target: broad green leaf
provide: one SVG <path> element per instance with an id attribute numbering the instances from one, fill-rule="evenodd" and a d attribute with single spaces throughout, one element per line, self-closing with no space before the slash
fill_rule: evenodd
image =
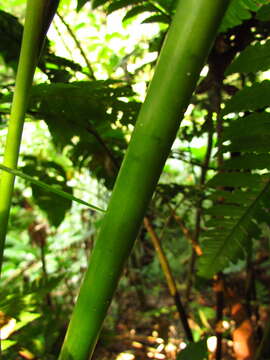
<path id="1" fill-rule="evenodd" d="M 189 344 L 186 348 L 179 353 L 177 357 L 177 360 L 203 360 L 208 358 L 208 352 L 206 339 L 198 342 Z"/>
<path id="2" fill-rule="evenodd" d="M 142 23 L 161 23 L 170 24 L 171 20 L 172 19 L 168 16 L 163 14 L 161 15 L 154 15 L 149 17 L 142 21 Z"/>
<path id="3" fill-rule="evenodd" d="M 228 140 L 238 142 L 238 138 L 253 135 L 266 134 L 266 133 L 270 135 L 270 113 L 266 112 L 256 112 L 258 113 L 253 113 L 243 117 L 239 117 L 238 119 L 231 121 L 228 127 L 224 128 L 223 137 L 224 141 Z"/>
<path id="4" fill-rule="evenodd" d="M 4 351 L 15 345 L 18 342 L 14 340 L 10 340 L 6 339 L 8 340 L 1 340 L 1 347 L 2 351 Z"/>
<path id="5" fill-rule="evenodd" d="M 270 4 L 267 4 L 260 8 L 261 9 L 257 12 L 256 17 L 257 19 L 261 21 L 269 21 L 270 19 Z"/>
<path id="6" fill-rule="evenodd" d="M 241 216 L 241 215 L 243 212 L 243 206 L 235 205 L 219 204 L 221 205 L 216 205 L 203 211 L 205 212 L 203 213 L 216 216 L 230 216 L 234 217 Z"/>
<path id="7" fill-rule="evenodd" d="M 222 201 L 226 203 L 233 204 L 248 204 L 253 200 L 256 198 L 257 192 L 250 189 L 249 189 L 245 191 L 241 189 L 233 189 L 233 191 L 219 190 L 219 189 L 214 192 L 214 193 L 207 197 L 209 199 L 216 202 L 218 201 Z"/>
<path id="8" fill-rule="evenodd" d="M 145 12 L 155 12 L 158 10 L 151 4 L 146 4 L 138 6 L 132 8 L 131 10 L 127 11 L 126 15 L 124 16 L 123 21 L 127 20 L 135 16 Z"/>
<path id="9" fill-rule="evenodd" d="M 121 162 L 123 153 L 127 146 L 127 142 L 125 137 L 126 133 L 123 127 L 119 125 L 120 121 L 123 125 L 134 124 L 141 104 L 132 99 L 134 93 L 130 85 L 119 81 L 108 80 L 108 81 L 77 82 L 71 83 L 43 84 L 33 87 L 32 95 L 29 109 L 36 118 L 45 120 L 52 135 L 53 141 L 57 148 L 61 150 L 68 145 L 68 155 L 76 168 L 84 166 L 90 169 L 93 175 L 100 179 L 105 180 L 105 184 L 108 188 L 112 188 L 118 171 L 118 166 Z M 130 101 L 122 100 L 127 97 Z"/>
<path id="10" fill-rule="evenodd" d="M 232 63 L 227 69 L 225 75 L 229 75 L 236 72 L 245 73 L 261 71 L 267 71 L 270 67 L 270 40 L 263 44 L 259 43 L 249 46 L 243 51 L 240 54 Z"/>
<path id="11" fill-rule="evenodd" d="M 225 115 L 233 112 L 237 112 L 251 110 L 259 110 L 269 106 L 270 90 L 270 80 L 266 80 L 260 83 L 256 83 L 250 87 L 246 87 L 238 92 L 227 102 L 224 110 L 221 112 Z"/>
<path id="12" fill-rule="evenodd" d="M 243 155 L 235 157 L 229 159 L 224 162 L 223 167 L 226 169 L 270 169 L 270 155 L 268 154 L 243 154 Z"/>
<path id="13" fill-rule="evenodd" d="M 207 221 L 206 221 L 205 225 L 207 228 L 207 232 L 209 237 L 211 235 L 208 233 L 211 233 L 217 229 L 223 228 L 224 227 L 229 228 L 227 227 L 232 227 L 234 224 L 234 220 L 228 218 L 222 219 L 222 223 L 221 224 L 220 219 L 214 217 Z"/>
<path id="14" fill-rule="evenodd" d="M 230 172 L 228 173 L 220 173 L 216 175 L 210 180 L 209 181 L 207 185 L 211 187 L 255 187 L 261 184 L 262 180 L 260 175 L 256 174 L 235 172 Z"/>
<path id="15" fill-rule="evenodd" d="M 62 275 L 55 276 L 51 275 L 49 279 L 45 279 L 44 277 L 38 278 L 32 281 L 30 281 L 24 284 L 23 287 L 18 290 L 11 289 L 12 293 L 9 293 L 1 288 L 0 303 L 0 310 L 8 316 L 19 320 L 22 312 L 27 311 L 32 309 L 34 303 L 44 296 L 50 292 L 58 286 L 61 280 L 65 277 Z"/>
<path id="16" fill-rule="evenodd" d="M 110 1 L 108 0 L 92 0 L 91 4 L 92 4 L 93 9 L 94 9 L 105 4 L 106 3 Z M 91 0 L 87 0 L 89 1 Z"/>
<path id="17" fill-rule="evenodd" d="M 0 53 L 3 57 L 5 62 L 14 69 L 16 69 L 17 65 L 22 37 L 23 27 L 19 22 L 17 18 L 10 14 L 0 9 L 0 36 L 1 40 L 0 45 Z"/>
<path id="18" fill-rule="evenodd" d="M 165 10 L 170 14 L 173 14 L 175 9 L 177 5 L 177 1 L 175 0 L 158 0 L 158 4 Z"/>
<path id="19" fill-rule="evenodd" d="M 108 7 L 108 13 L 111 13 L 115 11 L 123 8 L 126 7 L 143 3 L 145 2 L 146 3 L 144 0 L 114 0 L 116 1 L 111 1 Z"/>
<path id="20" fill-rule="evenodd" d="M 252 16 L 252 12 L 257 12 L 263 4 L 267 4 L 269 0 L 261 0 L 260 2 L 256 0 L 232 0 L 230 5 L 225 15 L 220 28 L 220 32 L 225 32 L 229 29 L 241 24 L 244 20 L 250 19 Z"/>
<path id="21" fill-rule="evenodd" d="M 270 219 L 269 204 L 267 204 L 266 208 L 262 208 L 258 209 L 257 213 L 257 217 L 260 221 L 260 223 L 266 223 L 268 226 L 270 223 Z"/>
<path id="22" fill-rule="evenodd" d="M 223 146 L 223 152 L 239 152 L 243 151 L 251 152 L 249 151 L 262 152 L 268 152 L 270 151 L 270 147 L 269 136 L 267 133 L 263 134 L 262 133 L 258 134 L 254 134 L 250 134 L 252 135 L 235 138 L 230 145 Z"/>
<path id="23" fill-rule="evenodd" d="M 80 11 L 85 4 L 89 1 L 91 0 L 77 0 L 77 11 Z"/>
<path id="24" fill-rule="evenodd" d="M 105 138 L 111 138 L 114 132 L 110 124 L 122 120 L 125 124 L 130 123 L 134 123 L 139 109 L 139 104 L 132 101 L 129 104 L 120 99 L 123 97 L 130 97 L 134 95 L 132 88 L 128 85 L 107 81 L 94 81 L 92 82 L 83 82 L 47 84 L 41 84 L 33 87 L 30 105 L 31 112 L 38 117 L 44 119 L 47 123 L 56 144 L 60 147 L 71 144 L 71 140 L 75 135 L 80 136 L 81 140 L 88 141 L 91 136 L 92 127 L 94 126 L 96 132 L 104 139 L 105 132 Z M 122 139 L 125 139 L 123 134 Z M 116 132 L 119 132 L 119 128 Z"/>
<path id="25" fill-rule="evenodd" d="M 66 184 L 67 180 L 65 170 L 58 164 L 54 162 L 50 161 L 41 161 L 37 158 L 32 156 L 25 156 L 24 160 L 26 164 L 22 168 L 23 172 L 27 173 L 31 176 L 36 177 L 45 183 L 59 189 L 61 191 L 72 194 L 73 190 Z M 58 227 L 64 219 L 66 212 L 70 209 L 72 202 L 71 200 L 64 198 L 60 201 L 58 196 L 53 193 L 49 192 L 44 189 L 39 187 L 32 183 L 31 186 L 32 190 L 32 194 L 37 204 L 46 214 L 51 225 Z"/>
<path id="26" fill-rule="evenodd" d="M 19 319 L 19 323 L 18 321 L 15 328 L 16 330 L 16 331 L 27 325 L 43 315 L 39 314 L 41 313 L 34 313 L 26 311 L 23 311 L 20 315 Z"/>

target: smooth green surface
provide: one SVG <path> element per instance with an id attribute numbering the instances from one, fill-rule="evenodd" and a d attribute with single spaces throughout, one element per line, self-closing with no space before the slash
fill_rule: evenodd
<path id="1" fill-rule="evenodd" d="M 53 15 L 51 14 L 57 6 L 59 0 L 28 0 L 27 5 L 24 29 L 22 44 L 16 80 L 15 90 L 11 110 L 3 164 L 14 170 L 17 166 L 22 133 L 25 114 L 36 65 L 37 65 L 38 59 L 45 35 Z M 8 222 L 10 208 L 15 176 L 7 172 L 1 172 L 0 197 L 0 271 L 2 265 L 3 253 Z"/>
<path id="2" fill-rule="evenodd" d="M 128 150 L 116 182 L 110 202 L 83 282 L 62 349 L 59 360 L 87 360 L 92 354 L 104 319 L 123 268 L 137 235 L 141 223 L 176 134 L 182 117 L 198 79 L 199 75 L 228 4 L 230 0 L 180 0 L 176 12 L 175 16 L 160 56 L 154 76 L 148 91 L 146 100 L 142 107 Z"/>

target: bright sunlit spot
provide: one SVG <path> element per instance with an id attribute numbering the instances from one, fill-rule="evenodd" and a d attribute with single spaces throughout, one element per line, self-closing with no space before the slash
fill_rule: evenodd
<path id="1" fill-rule="evenodd" d="M 132 354 L 125 352 L 120 353 L 117 357 L 116 360 L 134 360 L 135 358 L 136 357 Z"/>
<path id="2" fill-rule="evenodd" d="M 210 352 L 214 352 L 216 350 L 217 344 L 217 338 L 216 336 L 212 336 L 208 338 L 207 341 L 207 347 Z"/>

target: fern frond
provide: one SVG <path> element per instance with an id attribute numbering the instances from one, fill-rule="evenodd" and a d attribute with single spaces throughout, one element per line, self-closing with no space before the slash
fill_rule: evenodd
<path id="1" fill-rule="evenodd" d="M 256 83 L 249 87 L 246 87 L 236 93 L 226 104 L 225 108 L 222 112 L 223 116 L 224 115 L 234 112 L 248 111 L 253 111 L 265 108 L 265 107 L 269 106 L 270 90 L 270 80 L 266 80 L 262 82 Z"/>
<path id="2" fill-rule="evenodd" d="M 252 14 L 251 12 L 257 12 L 261 7 L 263 5 L 268 3 L 268 0 L 264 0 L 259 2 L 256 0 L 232 0 L 230 5 L 226 13 L 220 28 L 220 32 L 225 32 L 229 29 L 241 24 L 243 21 L 251 18 Z"/>
<path id="3" fill-rule="evenodd" d="M 203 253 L 199 262 L 199 275 L 206 277 L 211 277 L 217 272 L 224 270 L 230 262 L 234 262 L 247 254 L 252 239 L 258 239 L 261 233 L 259 225 L 263 222 L 270 223 L 268 198 L 270 193 L 270 181 L 269 174 L 261 173 L 261 170 L 270 170 L 270 146 L 269 142 L 270 130 L 270 113 L 261 109 L 269 107 L 270 81 L 264 81 L 238 91 L 225 105 L 223 115 L 240 112 L 239 117 L 235 119 L 226 119 L 226 126 L 223 133 L 223 144 L 221 149 L 225 159 L 222 171 L 213 177 L 208 183 L 208 187 L 216 189 L 208 198 L 214 204 L 203 212 L 210 218 L 205 224 L 207 228 L 202 240 L 202 247 Z M 254 110 L 253 112 L 242 115 L 240 111 Z"/>
<path id="4" fill-rule="evenodd" d="M 268 181 L 264 187 L 258 193 L 255 199 L 249 203 L 249 205 L 245 207 L 239 207 L 237 216 L 232 211 L 230 215 L 226 212 L 221 215 L 228 216 L 231 221 L 234 220 L 233 227 L 231 222 L 228 224 L 217 218 L 215 222 L 212 223 L 213 228 L 208 230 L 204 239 L 206 246 L 202 243 L 203 254 L 200 258 L 199 265 L 199 275 L 204 277 L 211 278 L 216 273 L 224 269 L 228 265 L 230 261 L 234 261 L 239 258 L 239 252 L 240 256 L 245 254 L 247 246 L 247 242 L 257 230 L 257 225 L 255 220 L 256 212 L 259 208 L 263 208 L 263 202 L 270 193 L 270 182 Z M 240 217 L 240 209 L 242 209 L 242 213 Z"/>
<path id="5" fill-rule="evenodd" d="M 259 42 L 253 45 L 248 46 L 232 63 L 227 69 L 225 75 L 229 75 L 238 72 L 245 73 L 261 71 L 267 71 L 270 67 L 270 39 L 266 43 L 262 44 Z"/>

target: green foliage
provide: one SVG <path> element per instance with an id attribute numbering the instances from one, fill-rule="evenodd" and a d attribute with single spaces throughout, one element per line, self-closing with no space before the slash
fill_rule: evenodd
<path id="1" fill-rule="evenodd" d="M 212 215 L 212 219 L 207 224 L 208 228 L 204 236 L 203 247 L 203 254 L 199 263 L 199 276 L 210 277 L 227 267 L 230 261 L 235 261 L 242 257 L 247 256 L 251 239 L 259 236 L 260 232 L 258 225 L 267 218 L 268 210 L 267 199 L 269 195 L 269 175 L 258 174 L 259 169 L 269 170 L 269 156 L 266 152 L 270 150 L 266 139 L 269 138 L 270 114 L 261 110 L 269 105 L 270 81 L 263 81 L 254 84 L 239 91 L 227 102 L 223 111 L 224 115 L 234 112 L 249 111 L 253 110 L 253 113 L 247 113 L 230 122 L 224 130 L 222 152 L 231 156 L 224 162 L 223 171 L 215 176 L 208 182 L 208 186 L 217 188 L 216 192 L 211 196 L 215 203 L 210 208 L 205 210 L 206 214 Z M 241 70 L 246 71 L 245 63 L 248 55 L 251 59 L 255 54 L 254 50 L 257 46 L 246 49 L 230 67 L 228 73 Z M 260 61 L 255 65 L 250 67 L 249 71 L 257 71 L 266 69 L 264 61 Z M 257 54 L 261 55 L 260 48 Z"/>
<path id="2" fill-rule="evenodd" d="M 143 20 L 142 23 L 162 23 L 169 24 L 171 21 L 171 16 L 174 12 L 176 5 L 177 1 L 173 0 L 161 0 L 149 2 L 150 1 L 140 0 L 92 0 L 92 4 L 93 8 L 105 5 L 106 10 L 109 14 L 120 9 L 127 8 L 127 12 L 123 18 L 123 21 L 131 18 L 140 14 L 147 13 L 155 13 L 155 14 Z M 78 4 L 77 9 L 80 10 L 85 3 L 90 0 L 78 0 Z"/>
<path id="3" fill-rule="evenodd" d="M 263 153 L 259 154 L 251 153 L 246 153 L 241 156 L 228 159 L 224 164 L 224 168 L 227 169 L 239 169 L 243 170 L 258 169 L 262 170 L 265 169 L 269 169 L 270 167 L 270 155 L 268 154 Z"/>
<path id="4" fill-rule="evenodd" d="M 235 202 L 231 205 L 214 205 L 208 213 L 215 215 L 204 236 L 203 244 L 203 254 L 200 258 L 199 267 L 199 275 L 205 277 L 210 278 L 217 272 L 222 270 L 229 265 L 229 261 L 235 261 L 248 254 L 249 242 L 251 238 L 258 236 L 258 227 L 255 219 L 258 213 L 263 210 L 267 212 L 265 205 L 270 193 L 270 185 L 269 181 L 265 186 L 253 194 L 253 198 L 250 202 L 243 203 L 242 199 L 240 203 Z M 248 195 L 252 198 L 251 194 Z M 222 183 L 218 185 L 222 186 Z"/>
<path id="5" fill-rule="evenodd" d="M 65 192 L 72 194 L 72 189 L 66 184 L 67 180 L 67 175 L 63 168 L 58 164 L 54 162 L 41 160 L 35 157 L 31 156 L 25 156 L 24 160 L 25 164 L 22 168 L 23 172 L 25 172 L 33 177 L 36 177 L 50 186 L 54 186 Z M 66 212 L 70 209 L 72 202 L 71 200 L 65 198 L 60 200 L 58 196 L 34 184 L 32 184 L 32 193 L 36 203 L 46 214 L 51 225 L 58 227 L 64 219 Z"/>
<path id="6" fill-rule="evenodd" d="M 89 1 L 87 0 L 78 0 L 77 5 L 77 11 L 81 10 L 84 5 Z"/>
<path id="7" fill-rule="evenodd" d="M 177 2 L 176 0 L 161 0 L 150 2 L 143 0 L 92 0 L 92 7 L 95 8 L 104 5 L 106 6 L 109 13 L 124 8 L 130 8 L 124 17 L 124 20 L 145 12 L 156 12 L 157 14 L 146 19 L 142 22 L 159 22 L 168 24 L 171 20 L 171 16 L 174 12 Z M 268 4 L 268 0 L 263 0 L 259 2 L 255 0 L 232 0 L 230 5 L 226 13 L 220 28 L 220 32 L 224 32 L 231 28 L 241 24 L 244 21 L 252 17 L 252 12 L 256 12 L 261 10 L 262 14 L 267 10 L 262 8 L 263 4 Z M 89 0 L 78 0 L 77 5 L 77 10 L 80 10 Z M 268 15 L 261 15 L 262 16 L 266 16 Z"/>
<path id="8" fill-rule="evenodd" d="M 22 289 L 19 288 L 15 289 L 11 292 L 1 291 L 0 304 L 0 310 L 6 315 L 12 318 L 18 318 L 22 312 L 34 310 L 32 309 L 35 308 L 35 304 L 40 301 L 41 298 L 51 291 L 56 288 L 63 279 L 63 275 L 58 276 L 54 277 L 52 276 L 49 280 L 44 278 L 36 278 L 34 281 L 26 283 Z"/>
<path id="9" fill-rule="evenodd" d="M 20 49 L 22 39 L 23 27 L 16 17 L 0 9 L 0 53 L 3 59 L 8 66 L 12 67 L 13 71 L 17 69 L 17 67 Z M 75 71 L 81 71 L 82 69 L 80 65 L 73 62 L 73 61 L 62 58 L 52 53 L 48 40 L 46 40 L 44 46 L 41 58 L 39 64 L 40 69 L 53 81 L 65 81 L 69 79 L 70 75 L 66 68 L 67 67 Z"/>
<path id="10" fill-rule="evenodd" d="M 208 355 L 207 345 L 206 340 L 201 340 L 201 341 L 194 343 L 189 344 L 186 348 L 179 353 L 177 357 L 177 360 L 191 360 L 189 359 L 196 360 L 203 360 L 207 359 Z"/>
<path id="11" fill-rule="evenodd" d="M 267 4 L 268 0 L 264 0 L 259 2 L 256 0 L 232 0 L 230 5 L 226 13 L 220 28 L 220 32 L 224 32 L 231 28 L 241 24 L 244 21 L 251 18 L 252 16 L 252 12 L 256 12 L 260 9 L 263 4 Z"/>
<path id="12" fill-rule="evenodd" d="M 54 143 L 60 149 L 68 146 L 71 159 L 76 167 L 88 166 L 95 174 L 99 178 L 104 178 L 107 186 L 111 187 L 114 181 L 122 156 L 122 152 L 126 147 L 125 132 L 117 125 L 119 121 L 123 125 L 134 124 L 140 105 L 138 102 L 132 100 L 133 92 L 130 86 L 123 83 L 109 80 L 109 81 L 77 82 L 65 84 L 61 83 L 53 84 L 49 85 L 45 84 L 38 85 L 33 88 L 30 104 L 30 110 L 31 114 L 40 119 L 41 118 L 45 120 L 52 135 Z M 131 99 L 127 102 L 121 99 L 124 98 Z"/>
<path id="13" fill-rule="evenodd" d="M 223 111 L 223 115 L 225 115 L 234 112 L 257 110 L 263 109 L 269 105 L 270 89 L 270 80 L 265 80 L 265 81 L 253 84 L 252 86 L 246 87 L 239 91 L 227 102 L 224 110 Z"/>
<path id="14" fill-rule="evenodd" d="M 143 4 L 132 8 L 131 10 L 127 11 L 126 15 L 124 16 L 123 21 L 133 17 L 142 13 L 146 11 L 149 12 L 156 12 L 156 7 L 151 4 Z M 110 10 L 110 7 L 109 8 Z"/>
<path id="15" fill-rule="evenodd" d="M 43 278 L 37 278 L 31 282 L 25 283 L 23 288 L 12 288 L 13 292 L 1 291 L 2 296 L 0 298 L 0 310 L 2 314 L 16 320 L 10 340 L 5 340 L 2 349 L 3 353 L 2 355 L 3 359 L 7 359 L 13 356 L 16 356 L 16 348 L 19 349 L 23 346 L 36 353 L 42 352 L 40 346 L 37 346 L 39 341 L 39 332 L 37 330 L 42 322 L 46 319 L 44 315 L 49 310 L 42 307 L 42 301 L 50 292 L 56 288 L 63 279 L 63 275 L 60 276 L 52 277 L 48 280 Z M 55 336 L 55 330 L 51 330 L 51 333 L 46 335 L 48 340 L 51 336 Z M 46 344 L 49 345 L 49 340 Z"/>
<path id="16" fill-rule="evenodd" d="M 231 144 L 223 146 L 223 153 L 237 151 L 236 156 L 230 158 L 224 162 L 224 172 L 216 175 L 208 182 L 208 186 L 217 188 L 216 192 L 212 195 L 212 199 L 221 203 L 215 204 L 204 212 L 212 216 L 212 220 L 207 225 L 208 228 L 204 236 L 203 247 L 203 255 L 200 260 L 199 274 L 206 277 L 210 277 L 217 272 L 224 269 L 229 263 L 247 255 L 248 244 L 252 238 L 256 238 L 260 233 L 258 226 L 262 220 L 262 213 L 268 214 L 267 199 L 269 195 L 269 176 L 256 174 L 256 169 L 269 169 L 269 159 L 268 154 L 265 154 L 266 149 L 260 142 L 269 123 L 269 113 L 256 113 L 234 120 L 224 132 L 224 141 L 230 140 Z M 256 130 L 251 138 L 249 134 L 254 128 L 256 122 Z M 252 143 L 252 139 L 258 140 Z M 261 125 L 266 123 L 266 127 Z M 249 153 L 253 151 L 256 153 Z"/>
<path id="17" fill-rule="evenodd" d="M 270 40 L 262 44 L 257 43 L 248 47 L 242 52 L 240 54 L 227 69 L 225 75 L 229 75 L 236 72 L 246 73 L 253 72 L 268 70 L 270 66 Z"/>
<path id="18" fill-rule="evenodd" d="M 23 28 L 23 26 L 19 23 L 17 18 L 6 12 L 0 9 L 0 53 L 3 57 L 5 62 L 14 69 L 17 68 L 17 64 L 21 43 Z"/>
<path id="19" fill-rule="evenodd" d="M 269 21 L 270 19 L 270 4 L 265 4 L 267 5 L 262 6 L 258 12 L 257 11 L 256 17 L 258 20 L 263 21 Z"/>
<path id="20" fill-rule="evenodd" d="M 92 250 L 94 239 L 102 223 L 98 213 L 86 208 L 90 203 L 81 201 L 85 206 L 75 203 L 71 208 L 71 201 L 78 201 L 69 185 L 69 179 L 77 192 L 105 208 L 120 165 L 141 105 L 137 100 L 133 87 L 143 99 L 144 92 L 136 83 L 143 83 L 142 89 L 147 87 L 156 59 L 150 63 L 147 56 L 151 52 L 159 52 L 168 28 L 162 25 L 152 38 L 132 43 L 127 31 L 135 22 L 130 21 L 139 14 L 142 23 L 170 23 L 175 11 L 176 0 L 77 0 L 77 14 L 69 8 L 69 1 L 63 0 L 59 11 L 65 19 L 76 18 L 76 24 L 69 24 L 92 66 L 95 80 L 90 81 L 76 47 L 68 41 L 64 27 L 57 21 L 59 34 L 46 42 L 29 103 L 26 132 L 40 127 L 39 136 L 25 134 L 23 153 L 34 155 L 22 157 L 22 171 L 15 174 L 19 178 L 29 174 L 26 183 L 18 179 L 14 198 L 6 249 L 3 282 L 6 286 L 1 292 L 0 311 L 20 321 L 21 314 L 28 314 L 28 324 L 2 342 L 3 359 L 17 358 L 22 345 L 38 359 L 54 359 L 59 352 L 67 321 L 78 293 L 78 286 L 86 267 L 86 259 Z M 224 270 L 224 275 L 232 284 L 239 275 L 243 280 L 247 261 L 256 266 L 256 308 L 267 304 L 270 298 L 260 273 L 269 273 L 269 261 L 261 259 L 269 253 L 269 197 L 270 145 L 269 80 L 261 82 L 261 72 L 269 70 L 269 1 L 233 0 L 221 25 L 219 37 L 206 63 L 209 67 L 208 76 L 201 75 L 202 82 L 209 81 L 209 87 L 193 94 L 191 108 L 179 133 L 180 144 L 175 144 L 148 212 L 153 221 L 175 275 L 182 282 L 179 286 L 181 294 L 188 285 L 187 267 L 192 247 L 186 232 L 196 235 L 197 215 L 202 202 L 201 226 L 198 237 L 203 253 L 197 265 L 199 275 L 191 288 L 192 301 L 189 316 L 195 336 L 212 333 L 215 316 L 215 307 L 209 279 L 217 272 Z M 129 262 L 120 288 L 109 315 L 115 352 L 117 348 L 114 331 L 127 328 L 129 310 L 136 321 L 131 325 L 139 335 L 150 331 L 153 319 L 157 327 L 163 313 L 173 326 L 178 326 L 174 316 L 176 309 L 166 291 L 159 265 L 149 238 L 142 229 L 135 251 L 137 260 Z M 6 4 L 14 7 L 14 15 L 0 11 L 0 53 L 3 59 L 0 65 L 1 87 L 0 110 L 3 139 L 13 89 L 14 77 L 23 28 L 15 16 L 22 19 L 24 0 L 15 0 Z M 205 359 L 208 353 L 203 340 L 190 345 L 178 355 L 178 359 Z M 223 167 L 219 170 L 216 158 L 217 142 L 216 115 L 220 110 L 223 119 L 222 152 L 224 159 Z M 30 228 L 35 223 L 47 226 L 43 248 L 32 240 Z M 118 11 L 124 22 L 123 33 L 104 19 L 104 15 Z M 207 135 L 213 131 L 213 146 L 209 162 L 205 162 L 207 147 Z M 132 300 L 139 307 L 140 294 L 146 298 L 147 312 L 139 308 L 139 316 L 133 308 Z M 64 42 L 72 59 L 64 59 L 59 51 Z M 115 40 L 124 41 L 129 38 L 130 44 L 120 47 L 113 45 Z M 172 210 L 183 223 L 183 228 L 173 219 Z M 201 181 L 201 173 L 205 170 L 206 181 Z M 97 358 L 111 358 L 112 354 L 106 356 L 97 354 Z M 63 282 L 60 278 L 63 270 L 67 273 Z M 171 109 L 166 107 L 164 120 Z M 48 295 L 52 300 L 51 308 L 48 304 Z M 107 43 L 102 44 L 99 34 Z M 94 10 L 89 13 L 87 4 Z M 220 100 L 222 110 L 217 108 Z M 149 171 L 149 166 L 140 179 Z M 52 194 L 53 189 L 61 193 Z M 155 287 L 148 290 L 153 282 Z M 146 151 L 142 162 L 146 161 Z M 60 198 L 64 193 L 67 199 Z"/>

